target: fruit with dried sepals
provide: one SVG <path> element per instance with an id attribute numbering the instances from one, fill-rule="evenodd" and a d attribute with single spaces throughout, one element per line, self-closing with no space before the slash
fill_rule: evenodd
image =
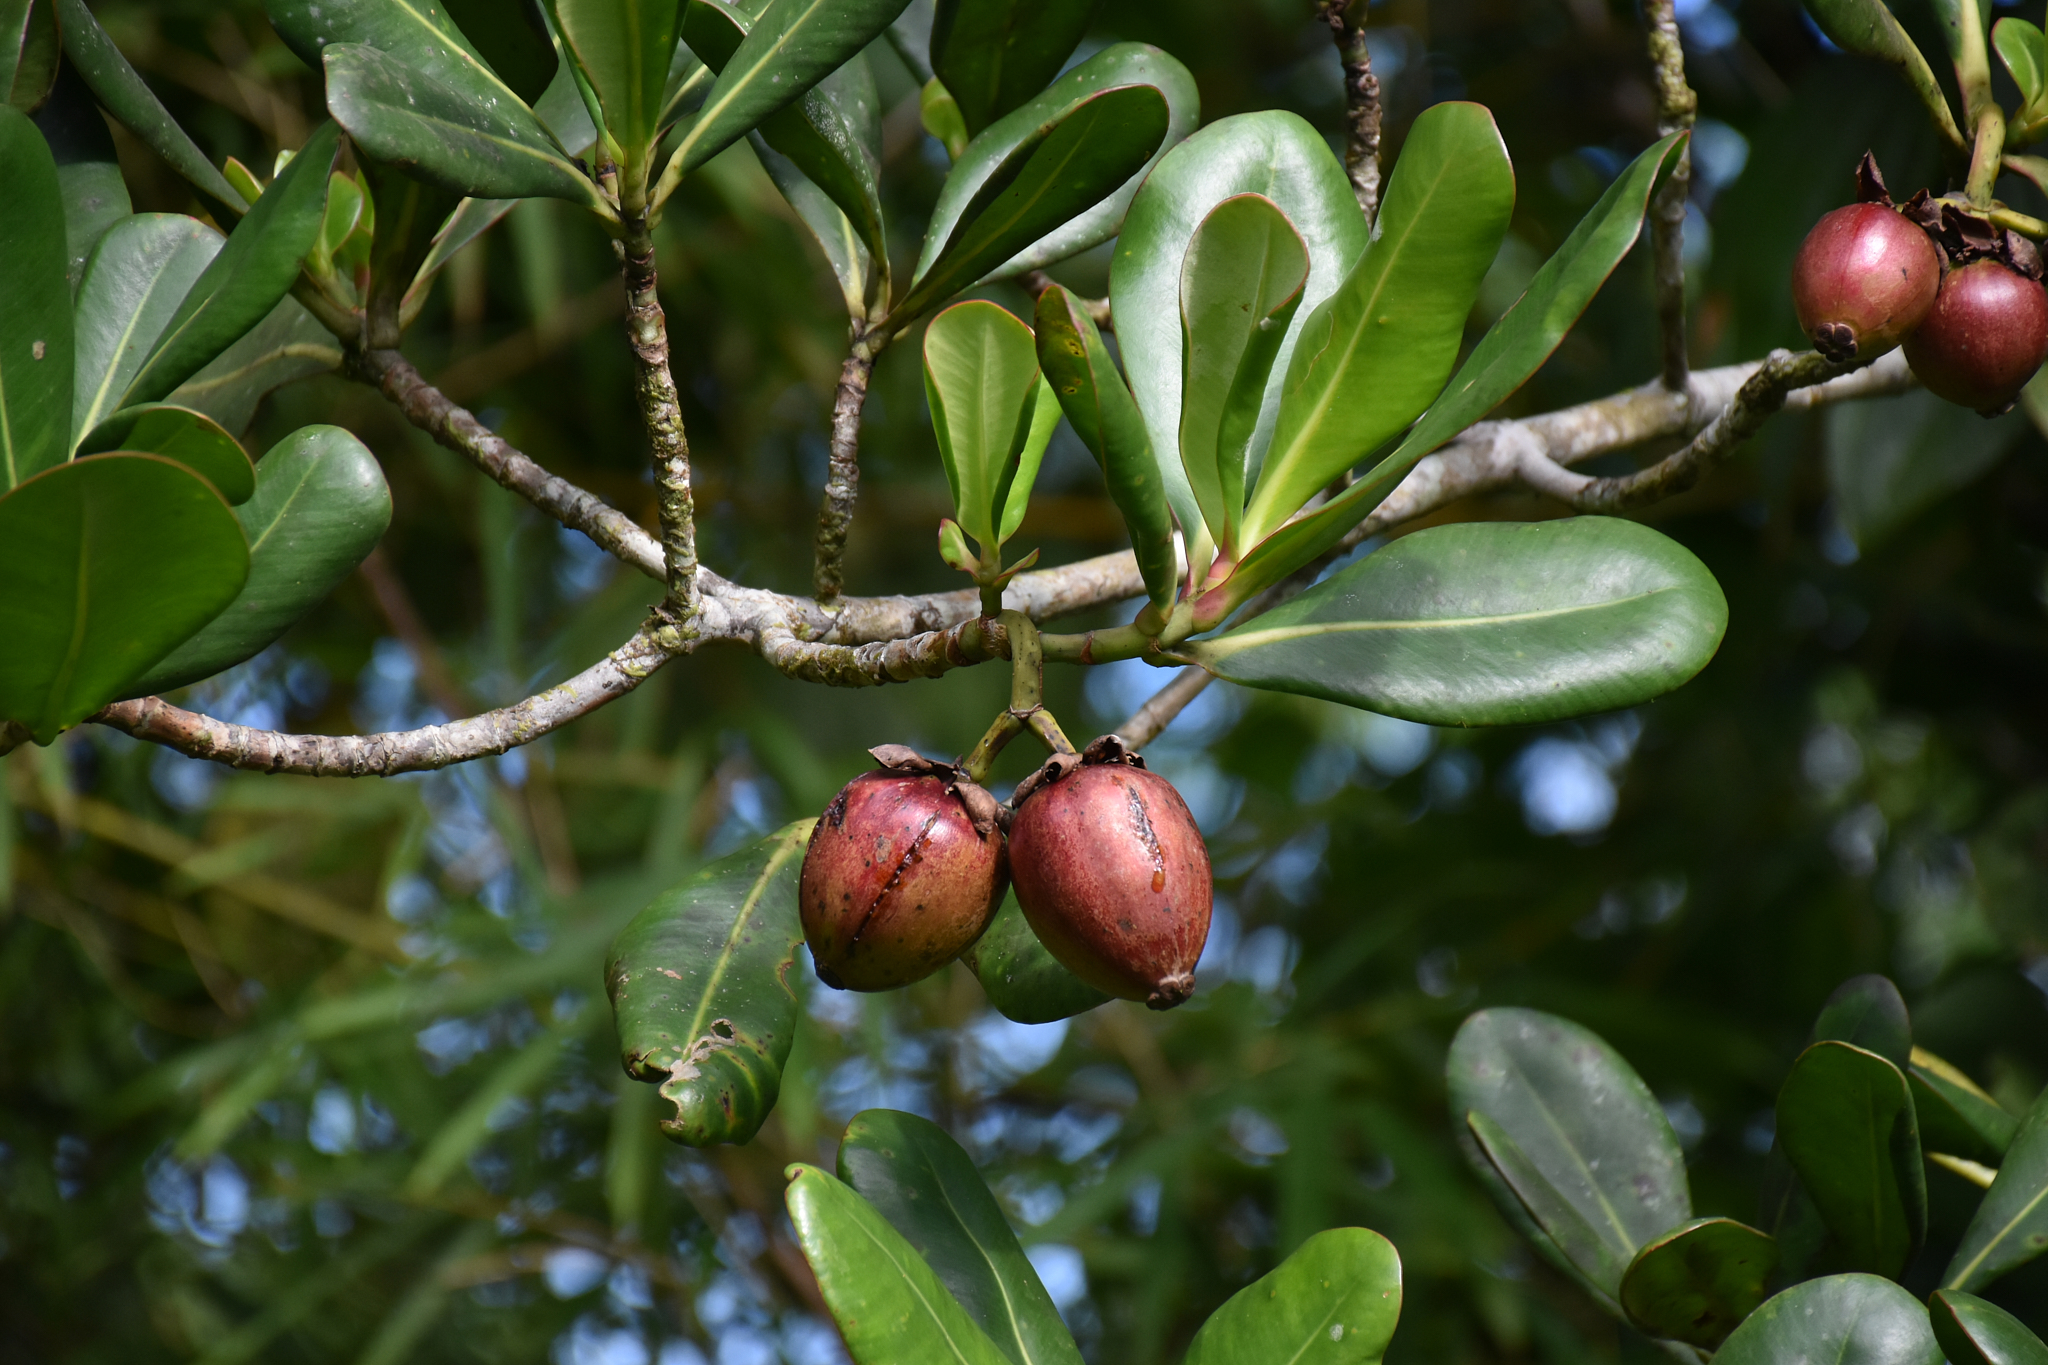
<path id="1" fill-rule="evenodd" d="M 1184 1002 L 1194 990 L 1194 971 L 1210 927 L 1213 890 L 1208 853 L 1192 815 L 1176 789 L 1112 734 L 1093 741 L 1081 755 L 1057 755 L 1017 788 L 1010 834 L 1011 871 L 1020 905 L 1037 937 L 1064 967 L 1097 989 L 1163 1010 Z"/>
<path id="2" fill-rule="evenodd" d="M 834 798 L 813 830 L 799 878 L 799 905 L 803 928 L 819 978 L 833 988 L 866 991 L 890 990 L 924 978 L 961 955 L 985 930 L 1006 890 L 1008 874 L 1000 804 L 955 766 L 927 760 L 905 746 L 887 745 L 869 751 L 883 767 L 856 777 Z"/>
<path id="3" fill-rule="evenodd" d="M 1895 347 L 1926 318 L 1940 287 L 1942 264 L 1939 252 L 1924 230 L 1892 208 L 1872 202 L 1839 208 L 1823 216 L 1807 236 L 1795 260 L 1792 279 L 1793 300 L 1801 326 L 1820 353 L 1832 361 L 1869 360 Z"/>
<path id="4" fill-rule="evenodd" d="M 1992 417 L 2008 409 L 2048 355 L 2048 293 L 2039 282 L 1988 256 L 1947 272 L 1933 309 L 1905 344 L 1905 356 L 1915 374 L 1930 391 L 1947 400 Z"/>

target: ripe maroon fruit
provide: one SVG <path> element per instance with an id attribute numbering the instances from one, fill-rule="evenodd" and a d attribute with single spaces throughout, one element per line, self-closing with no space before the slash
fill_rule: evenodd
<path id="1" fill-rule="evenodd" d="M 1907 341 L 1904 353 L 1916 376 L 1936 395 L 1992 417 L 2007 409 L 2048 355 L 2048 293 L 2041 284 L 2020 274 L 1994 259 L 1984 258 L 1947 272 L 1933 309 Z"/>
<path id="2" fill-rule="evenodd" d="M 1893 348 L 1922 321 L 1935 301 L 1941 278 L 1941 257 L 1924 230 L 1891 208 L 1865 202 L 1838 209 L 1823 216 L 1807 236 L 1795 261 L 1792 280 L 1793 300 L 1801 326 L 1824 356 L 1831 360 L 1871 359 Z"/>
<path id="3" fill-rule="evenodd" d="M 888 990 L 922 979 L 959 955 L 983 933 L 1008 883 L 1004 840 L 996 800 L 952 765 L 930 762 L 904 746 L 882 746 L 870 751 L 885 767 L 857 776 L 834 798 L 812 832 L 799 878 L 800 917 L 819 978 L 831 987 L 861 991 Z"/>
<path id="4" fill-rule="evenodd" d="M 1173 785 L 1150 770 L 1113 735 L 1093 741 L 1082 756 L 1058 755 L 1020 786 L 1011 827 L 1011 867 L 1020 905 L 1040 941 L 1071 972 L 1099 990 L 1166 1010 L 1188 999 L 1210 924 L 1213 890 L 1209 858 L 1196 823 Z"/>

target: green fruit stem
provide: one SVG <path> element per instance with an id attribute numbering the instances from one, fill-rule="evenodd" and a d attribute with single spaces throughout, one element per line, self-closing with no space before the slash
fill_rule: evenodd
<path id="1" fill-rule="evenodd" d="M 1994 103 L 1987 103 L 1978 115 L 1975 124 L 1975 139 L 1965 191 L 1972 206 L 1981 211 L 1991 207 L 1995 182 L 2002 167 L 2006 120 L 2003 111 Z"/>
<path id="2" fill-rule="evenodd" d="M 999 619 L 1012 667 L 1010 705 L 996 717 L 973 751 L 961 763 L 968 776 L 977 783 L 985 783 L 996 758 L 1012 739 L 1028 729 L 1050 752 L 1071 754 L 1077 752 L 1043 703 L 1043 666 L 1045 655 L 1041 634 L 1030 618 L 1020 611 L 1004 610 Z"/>

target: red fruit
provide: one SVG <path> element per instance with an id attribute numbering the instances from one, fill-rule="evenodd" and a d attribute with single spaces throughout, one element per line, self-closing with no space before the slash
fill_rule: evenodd
<path id="1" fill-rule="evenodd" d="M 1948 272 L 1932 310 L 1905 344 L 1905 356 L 1917 377 L 1936 395 L 1993 417 L 2008 408 L 2048 354 L 2048 293 L 2040 284 L 1987 257 Z"/>
<path id="2" fill-rule="evenodd" d="M 811 834 L 799 881 L 800 915 L 819 978 L 831 987 L 865 992 L 897 988 L 928 976 L 972 945 L 989 923 L 1007 887 L 1006 852 L 995 799 L 949 765 L 931 763 L 902 746 L 884 746 L 871 751 L 886 767 L 854 778 L 829 805 Z"/>
<path id="3" fill-rule="evenodd" d="M 1941 257 L 1924 230 L 1894 210 L 1874 204 L 1856 204 L 1826 213 L 1806 237 L 1793 266 L 1792 295 L 1800 324 L 1820 352 L 1830 360 L 1871 359 L 1898 345 L 1924 318 L 1935 300 L 1941 279 Z"/>
<path id="4" fill-rule="evenodd" d="M 1020 906 L 1041 942 L 1069 971 L 1099 990 L 1163 1010 L 1187 1000 L 1210 924 L 1213 890 L 1209 858 L 1198 828 L 1178 792 L 1112 736 L 1092 742 L 1083 758 L 1056 757 L 1021 787 L 1010 835 L 1011 867 Z"/>

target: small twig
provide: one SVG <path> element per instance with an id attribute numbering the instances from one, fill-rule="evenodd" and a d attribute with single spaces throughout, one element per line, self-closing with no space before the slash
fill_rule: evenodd
<path id="1" fill-rule="evenodd" d="M 864 333 L 856 337 L 843 367 L 835 397 L 827 476 L 819 510 L 814 561 L 814 590 L 819 602 L 830 605 L 839 599 L 844 583 L 844 553 L 858 496 L 860 426 L 876 353 L 882 340 L 878 334 L 872 342 Z"/>
<path id="2" fill-rule="evenodd" d="M 1141 749 L 1152 742 L 1215 678 L 1200 666 L 1188 666 L 1114 731 L 1133 749 Z"/>
<path id="3" fill-rule="evenodd" d="M 670 351 L 664 316 L 658 298 L 654 243 L 643 219 L 622 241 L 622 268 L 628 303 L 628 337 L 636 362 L 636 391 L 651 447 L 663 547 L 667 595 L 663 608 L 683 631 L 691 628 L 700 603 L 689 453 L 679 399 L 670 366 Z"/>
<path id="4" fill-rule="evenodd" d="M 1662 341 L 1662 379 L 1667 390 L 1683 392 L 1688 381 L 1683 237 L 1690 182 L 1690 144 L 1682 150 L 1652 204 L 1651 215 L 1655 289 Z M 1657 132 L 1660 138 L 1694 125 L 1698 98 L 1686 81 L 1682 41 L 1675 15 L 1674 0 L 1644 0 L 1649 54 L 1654 71 L 1658 110 Z"/>
<path id="5" fill-rule="evenodd" d="M 1353 0 L 1319 0 L 1317 17 L 1329 27 L 1342 65 L 1346 100 L 1346 171 L 1359 205 L 1368 223 L 1375 221 L 1381 185 L 1381 173 L 1378 159 L 1382 127 L 1381 87 L 1371 65 L 1370 52 L 1362 21 L 1354 23 L 1349 17 Z"/>

